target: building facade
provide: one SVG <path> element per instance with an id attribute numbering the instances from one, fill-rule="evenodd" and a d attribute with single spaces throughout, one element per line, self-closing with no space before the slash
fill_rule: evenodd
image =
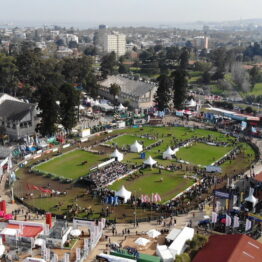
<path id="1" fill-rule="evenodd" d="M 111 53 L 111 52 L 115 52 L 118 57 L 124 55 L 126 52 L 126 37 L 124 34 L 120 34 L 116 32 L 115 32 L 111 34 L 105 34 L 104 37 L 103 46 L 104 52 Z"/>
<path id="2" fill-rule="evenodd" d="M 4 130 L 5 134 L 9 135 L 13 139 L 19 139 L 26 136 L 30 136 L 34 134 L 36 126 L 38 122 L 37 111 L 37 105 L 23 102 L 18 99 L 7 94 L 0 94 L 0 127 Z"/>

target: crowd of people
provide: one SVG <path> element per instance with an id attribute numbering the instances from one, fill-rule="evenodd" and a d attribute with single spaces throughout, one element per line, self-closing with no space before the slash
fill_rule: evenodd
<path id="1" fill-rule="evenodd" d="M 105 166 L 107 167 L 100 168 L 90 173 L 87 179 L 93 183 L 96 187 L 97 188 L 105 186 L 109 184 L 118 179 L 124 175 L 129 173 L 131 170 L 131 168 L 127 165 L 120 162 L 115 161 L 109 165 Z"/>

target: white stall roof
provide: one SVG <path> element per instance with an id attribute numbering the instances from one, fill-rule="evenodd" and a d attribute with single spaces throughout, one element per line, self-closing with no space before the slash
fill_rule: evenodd
<path id="1" fill-rule="evenodd" d="M 181 233 L 182 229 L 173 228 L 166 237 L 166 240 L 169 241 L 174 241 L 177 236 Z"/>

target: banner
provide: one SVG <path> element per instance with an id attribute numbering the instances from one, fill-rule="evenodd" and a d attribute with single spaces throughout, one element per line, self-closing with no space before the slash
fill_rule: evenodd
<path id="1" fill-rule="evenodd" d="M 226 214 L 226 226 L 231 226 L 232 220 L 230 216 Z"/>
<path id="2" fill-rule="evenodd" d="M 239 217 L 235 216 L 234 217 L 233 224 L 233 228 L 238 228 L 239 226 Z"/>
<path id="3" fill-rule="evenodd" d="M 89 248 L 89 240 L 86 238 L 84 238 L 84 250 L 88 250 Z"/>
<path id="4" fill-rule="evenodd" d="M 215 190 L 217 191 L 214 191 L 214 195 L 217 197 L 228 199 L 230 198 L 230 194 L 225 192 L 219 191 Z"/>
<path id="5" fill-rule="evenodd" d="M 212 218 L 211 222 L 214 223 L 218 222 L 217 221 L 218 214 L 214 212 L 212 212 Z"/>
<path id="6" fill-rule="evenodd" d="M 80 248 L 76 248 L 76 259 L 78 262 L 81 258 L 81 249 Z"/>
<path id="7" fill-rule="evenodd" d="M 64 253 L 64 255 L 63 262 L 70 262 L 70 255 L 68 253 Z"/>
<path id="8" fill-rule="evenodd" d="M 237 202 L 237 195 L 233 195 L 233 204 L 234 206 Z"/>
<path id="9" fill-rule="evenodd" d="M 252 222 L 248 219 L 246 219 L 245 230 L 246 231 L 250 230 L 252 226 Z"/>

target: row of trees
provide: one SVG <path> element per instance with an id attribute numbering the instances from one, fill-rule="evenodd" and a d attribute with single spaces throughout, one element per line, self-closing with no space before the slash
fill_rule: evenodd
<path id="1" fill-rule="evenodd" d="M 189 51 L 186 49 L 184 49 L 180 56 L 179 61 L 179 65 L 177 69 L 170 75 L 166 74 L 161 74 L 158 79 L 159 86 L 156 93 L 155 97 L 155 101 L 157 105 L 158 110 L 162 111 L 170 106 L 170 103 L 173 97 L 173 104 L 176 109 L 181 109 L 186 98 L 188 82 L 187 78 L 188 76 L 186 70 L 188 64 L 189 56 Z"/>
<path id="2" fill-rule="evenodd" d="M 61 59 L 44 57 L 40 50 L 27 43 L 23 43 L 21 47 L 20 52 L 13 55 L 4 54 L 0 54 L 0 90 L 3 92 L 27 98 L 32 102 L 37 102 L 41 113 L 41 122 L 37 130 L 43 135 L 52 135 L 55 131 L 57 123 L 61 123 L 67 131 L 70 131 L 75 124 L 77 119 L 76 108 L 79 104 L 79 93 L 74 86 L 78 86 L 84 89 L 93 96 L 97 96 L 97 78 L 94 72 L 93 65 L 93 59 L 85 55 L 79 58 L 67 58 Z"/>

